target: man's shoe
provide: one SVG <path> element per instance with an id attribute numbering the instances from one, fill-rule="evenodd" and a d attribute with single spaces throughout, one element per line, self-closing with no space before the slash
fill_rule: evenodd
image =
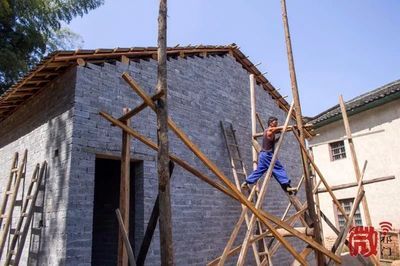
<path id="1" fill-rule="evenodd" d="M 241 189 L 248 190 L 249 192 L 250 188 L 249 184 L 245 181 L 241 184 Z"/>

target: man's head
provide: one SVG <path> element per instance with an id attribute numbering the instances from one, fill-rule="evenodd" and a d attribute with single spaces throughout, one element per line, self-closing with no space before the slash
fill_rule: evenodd
<path id="1" fill-rule="evenodd" d="M 278 123 L 278 119 L 275 117 L 271 116 L 270 118 L 269 116 L 268 122 L 268 126 L 272 126 L 276 127 Z"/>

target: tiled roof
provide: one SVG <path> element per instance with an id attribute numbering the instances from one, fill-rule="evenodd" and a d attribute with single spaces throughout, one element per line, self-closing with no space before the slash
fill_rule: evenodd
<path id="1" fill-rule="evenodd" d="M 383 104 L 395 99 L 400 98 L 400 79 L 391 83 L 385 85 L 376 89 L 363 94 L 354 98 L 355 99 L 350 100 L 345 103 L 347 113 L 350 115 L 355 114 L 360 112 Z M 310 122 L 316 127 L 320 127 L 324 125 L 328 124 L 334 121 L 341 119 L 341 112 L 339 104 L 338 104 L 319 114 L 312 118 Z"/>
<path id="2" fill-rule="evenodd" d="M 85 65 L 87 62 L 97 64 L 119 60 L 124 61 L 157 58 L 157 47 L 135 47 L 131 48 L 123 48 L 88 50 L 65 51 L 56 51 L 43 58 L 40 63 L 15 84 L 0 96 L 0 122 L 10 115 L 19 107 L 49 84 L 53 80 L 59 76 L 71 67 L 78 65 Z M 256 80 L 271 96 L 282 110 L 288 111 L 289 105 L 286 101 L 270 83 L 251 61 L 240 50 L 235 44 L 225 46 L 207 46 L 201 45 L 197 46 L 173 47 L 167 49 L 167 53 L 168 57 L 178 57 L 197 56 L 202 57 L 210 55 L 222 55 L 230 54 L 250 73 L 254 74 Z"/>

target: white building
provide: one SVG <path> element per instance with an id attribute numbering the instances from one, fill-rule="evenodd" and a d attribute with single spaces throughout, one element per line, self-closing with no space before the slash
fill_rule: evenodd
<path id="1" fill-rule="evenodd" d="M 364 181 L 380 177 L 395 177 L 390 180 L 364 185 L 368 205 L 373 227 L 378 230 L 381 228 L 380 223 L 386 221 L 392 223 L 393 234 L 388 234 L 389 238 L 380 239 L 381 259 L 399 259 L 398 233 L 400 228 L 400 86 L 400 79 L 377 89 L 366 93 L 346 102 L 346 107 L 358 161 L 361 170 L 366 160 L 367 165 L 364 177 Z M 356 182 L 356 177 L 352 161 L 339 104 L 312 118 L 311 122 L 315 127 L 317 135 L 309 141 L 317 165 L 331 187 L 332 186 Z M 328 193 L 319 193 L 321 211 L 338 227 L 344 224 L 344 218 L 338 211 Z M 356 187 L 333 191 L 348 214 L 356 194 Z M 324 237 L 327 245 L 333 244 L 336 237 L 335 233 L 323 222 Z M 366 226 L 363 205 L 361 203 L 356 213 L 354 224 Z"/>

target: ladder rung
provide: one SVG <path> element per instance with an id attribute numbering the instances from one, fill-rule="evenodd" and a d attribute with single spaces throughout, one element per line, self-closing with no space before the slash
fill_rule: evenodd
<path id="1" fill-rule="evenodd" d="M 228 145 L 232 146 L 239 147 L 239 145 L 232 143 L 228 143 Z"/>
<path id="2" fill-rule="evenodd" d="M 12 190 L 8 190 L 7 192 L 6 190 L 6 195 L 14 194 L 13 193 L 13 191 Z"/>
<path id="3" fill-rule="evenodd" d="M 25 199 L 33 199 L 33 195 L 29 195 L 25 197 L 27 198 Z"/>
<path id="4" fill-rule="evenodd" d="M 31 180 L 32 183 L 35 182 L 39 181 L 38 180 L 38 178 L 35 178 Z"/>
<path id="5" fill-rule="evenodd" d="M 28 217 L 28 213 L 22 213 L 21 216 L 24 217 Z"/>
<path id="6" fill-rule="evenodd" d="M 4 214 L 2 215 L 0 215 L 0 218 L 4 219 L 2 218 L 7 218 L 8 216 Z"/>
<path id="7" fill-rule="evenodd" d="M 10 249 L 9 254 L 14 255 L 16 255 L 16 251 L 15 250 L 11 250 Z"/>
<path id="8" fill-rule="evenodd" d="M 17 172 L 18 170 L 18 168 L 13 168 L 12 167 L 11 172 Z"/>
<path id="9" fill-rule="evenodd" d="M 240 171 L 236 171 L 236 173 L 242 175 L 247 175 L 245 173 Z"/>
<path id="10" fill-rule="evenodd" d="M 265 252 L 260 252 L 259 255 L 262 256 L 267 256 L 268 254 L 268 253 L 264 251 Z"/>

